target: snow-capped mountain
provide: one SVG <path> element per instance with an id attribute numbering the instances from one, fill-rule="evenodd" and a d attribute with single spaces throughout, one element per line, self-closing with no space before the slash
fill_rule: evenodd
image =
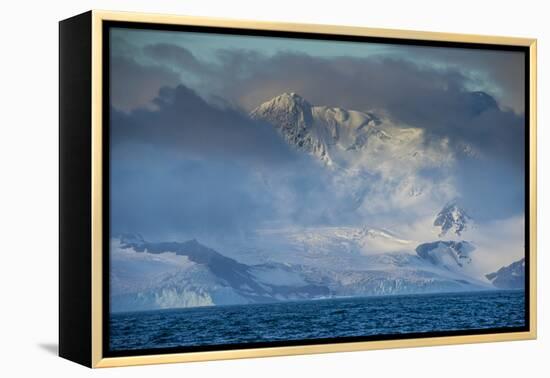
<path id="1" fill-rule="evenodd" d="M 487 285 L 459 269 L 450 269 L 447 257 L 433 258 L 448 253 L 441 245 L 429 253 L 388 252 L 365 255 L 351 249 L 346 252 L 316 255 L 313 260 L 303 255 L 292 263 L 276 261 L 289 261 L 288 254 L 274 255 L 272 261 L 255 264 L 243 264 L 193 240 L 182 242 L 148 242 L 136 235 L 122 235 L 111 240 L 111 304 L 113 312 L 228 304 L 239 304 L 322 298 L 354 295 L 358 296 L 476 290 L 487 289 Z M 394 243 L 409 243 L 392 235 L 387 231 L 364 229 L 354 236 L 359 242 L 363 238 L 389 238 Z M 468 248 L 466 244 L 447 246 L 458 255 L 465 254 Z M 346 235 L 339 234 L 340 242 Z"/>
<path id="2" fill-rule="evenodd" d="M 394 161 L 405 161 L 409 164 L 422 165 L 442 165 L 450 158 L 445 144 L 430 146 L 424 143 L 423 133 L 422 129 L 407 127 L 397 127 L 389 120 L 370 112 L 343 109 L 338 107 L 318 106 L 313 105 L 296 93 L 284 93 L 260 105 L 250 113 L 251 118 L 271 123 L 289 144 L 299 150 L 311 154 L 329 166 L 347 167 L 353 161 L 372 166 L 387 164 L 388 160 L 386 157 L 391 155 Z"/>
<path id="3" fill-rule="evenodd" d="M 266 121 L 274 125 L 287 142 L 298 149 L 311 154 L 328 164 L 332 164 L 328 151 L 336 136 L 336 127 L 327 127 L 328 125 L 316 122 L 312 105 L 295 93 L 285 93 L 261 105 L 252 111 L 250 115 L 253 119 Z"/>
<path id="4" fill-rule="evenodd" d="M 495 287 L 503 289 L 523 289 L 525 286 L 525 259 L 523 258 L 507 266 L 501 268 L 497 271 L 486 275 L 486 277 Z"/>
<path id="5" fill-rule="evenodd" d="M 446 205 L 443 208 L 436 216 L 433 224 L 439 231 L 439 238 L 449 234 L 452 235 L 461 236 L 471 226 L 472 218 L 466 213 L 467 212 L 455 203 L 455 202 L 451 202 Z"/>
<path id="6" fill-rule="evenodd" d="M 361 111 L 328 106 L 314 105 L 296 93 L 284 93 L 263 103 L 250 112 L 251 119 L 272 125 L 287 144 L 304 155 L 312 157 L 326 168 L 319 177 L 323 177 L 324 182 L 323 191 L 332 193 L 337 201 L 333 205 L 348 212 L 355 211 L 371 214 L 402 211 L 406 208 L 428 208 L 433 206 L 434 198 L 447 199 L 452 188 L 444 174 L 435 179 L 426 176 L 424 172 L 446 169 L 454 164 L 460 149 L 450 144 L 448 138 L 428 136 L 423 128 L 415 127 L 396 121 L 383 111 Z M 264 179 L 262 183 L 270 182 Z"/>

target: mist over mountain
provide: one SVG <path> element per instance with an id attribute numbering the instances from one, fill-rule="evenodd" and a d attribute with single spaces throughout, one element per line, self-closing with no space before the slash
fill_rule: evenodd
<path id="1" fill-rule="evenodd" d="M 158 110 L 142 110 L 135 114 L 117 114 L 126 134 L 134 132 L 135 139 L 115 147 L 112 173 L 114 206 L 112 222 L 115 226 L 111 243 L 111 301 L 113 312 L 199 306 L 269 302 L 340 297 L 487 290 L 511 287 L 520 268 L 498 270 L 509 257 L 519 258 L 523 252 L 515 246 L 523 241 L 515 233 L 510 243 L 509 222 L 501 227 L 498 216 L 480 221 L 467 211 L 461 202 L 471 203 L 473 187 L 461 192 L 457 183 L 464 161 L 483 164 L 484 153 L 471 144 L 452 145 L 447 137 L 429 134 L 423 128 L 400 123 L 384 110 L 353 110 L 311 103 L 295 92 L 285 92 L 259 105 L 248 114 L 233 109 L 213 106 L 188 88 L 166 89 L 157 100 Z M 474 105 L 471 117 L 496 108 L 493 98 L 479 93 L 471 95 Z M 145 143 L 153 125 L 167 133 L 155 141 L 166 148 L 161 152 Z M 148 156 L 139 167 L 128 156 Z M 145 238 L 134 232 L 143 230 Z"/>

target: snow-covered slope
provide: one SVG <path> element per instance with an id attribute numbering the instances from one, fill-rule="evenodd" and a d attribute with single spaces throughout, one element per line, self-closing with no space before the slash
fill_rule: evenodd
<path id="1" fill-rule="evenodd" d="M 154 243 L 145 241 L 140 236 L 130 235 L 122 235 L 111 240 L 111 307 L 114 312 L 215 305 L 271 302 L 281 300 L 296 300 L 329 295 L 328 289 L 323 286 L 312 284 L 292 271 L 287 264 L 267 264 L 252 266 L 242 264 L 233 259 L 226 257 L 194 240 L 183 242 L 166 242 Z"/>
<path id="2" fill-rule="evenodd" d="M 266 251 L 266 255 L 271 260 L 318 266 L 330 265 L 343 267 L 347 266 L 352 267 L 363 266 L 365 261 L 364 256 L 393 252 L 410 251 L 414 249 L 414 242 L 400 237 L 388 230 L 365 226 L 363 227 L 312 227 L 265 229 L 258 230 L 254 238 L 249 239 L 248 243 L 257 246 Z"/>
<path id="3" fill-rule="evenodd" d="M 110 255 L 111 259 L 110 280 L 111 308 L 112 312 L 148 310 L 163 308 L 172 308 L 202 306 L 227 303 L 247 303 L 246 298 L 241 297 L 228 285 L 213 274 L 206 264 L 198 264 L 185 255 L 172 251 L 156 251 L 152 253 L 141 247 L 150 246 L 145 241 L 129 243 L 127 238 L 112 239 Z"/>
<path id="4" fill-rule="evenodd" d="M 311 154 L 329 166 L 335 166 L 347 168 L 356 164 L 387 169 L 388 156 L 392 156 L 391 162 L 406 162 L 407 165 L 436 166 L 443 164 L 450 158 L 448 149 L 445 143 L 435 146 L 424 143 L 423 131 L 419 128 L 405 127 L 397 127 L 389 120 L 373 113 L 323 106 L 314 106 L 296 93 L 284 93 L 256 107 L 250 114 L 253 119 L 265 121 L 273 125 L 288 143 L 297 149 Z"/>
<path id="5" fill-rule="evenodd" d="M 317 123 L 314 118 L 312 105 L 295 93 L 285 93 L 261 105 L 250 113 L 253 119 L 266 121 L 274 125 L 289 144 L 300 150 L 310 153 L 331 166 L 332 162 L 328 153 L 329 145 L 332 144 L 336 135 L 336 129 L 327 127 L 328 125 Z"/>
<path id="6" fill-rule="evenodd" d="M 272 260 L 257 264 L 243 264 L 193 240 L 185 242 L 148 242 L 139 236 L 123 235 L 111 240 L 111 304 L 113 312 L 230 304 L 237 304 L 309 299 L 354 295 L 359 296 L 476 290 L 487 289 L 486 285 L 458 269 L 449 269 L 446 258 L 438 260 L 429 255 L 400 252 L 381 252 L 366 254 L 361 251 L 361 244 L 377 238 L 387 239 L 391 243 L 406 246 L 411 243 L 393 236 L 389 232 L 367 228 L 359 230 L 354 234 L 351 230 L 331 230 L 319 244 L 328 248 L 335 247 L 346 240 L 352 244 L 357 241 L 357 246 L 348 245 L 331 251 L 312 251 L 318 238 L 295 240 L 293 234 L 275 248 L 281 248 L 281 254 L 272 253 Z M 311 245 L 304 250 L 294 249 L 293 243 Z M 466 247 L 453 246 L 453 251 L 465 251 Z M 294 252 L 296 259 L 289 258 Z M 442 253 L 438 249 L 434 254 Z"/>
<path id="7" fill-rule="evenodd" d="M 523 289 L 525 286 L 525 259 L 523 258 L 507 266 L 501 268 L 497 271 L 486 275 L 486 277 L 495 287 L 503 289 Z"/>

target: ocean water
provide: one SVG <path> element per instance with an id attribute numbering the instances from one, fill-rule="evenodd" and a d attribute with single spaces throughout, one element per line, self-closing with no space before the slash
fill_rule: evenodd
<path id="1" fill-rule="evenodd" d="M 110 321 L 110 349 L 114 351 L 226 344 L 234 344 L 358 336 L 387 335 L 413 333 L 510 327 L 520 327 L 525 325 L 525 299 L 523 291 L 492 291 L 488 292 L 438 294 L 332 299 L 245 305 L 207 307 L 112 314 Z"/>

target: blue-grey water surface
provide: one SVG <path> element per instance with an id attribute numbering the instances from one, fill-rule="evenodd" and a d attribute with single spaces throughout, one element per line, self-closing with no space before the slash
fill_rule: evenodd
<path id="1" fill-rule="evenodd" d="M 110 324 L 110 346 L 113 351 L 227 344 L 234 344 L 358 336 L 364 336 L 513 327 L 521 327 L 525 325 L 524 291 L 493 291 L 489 292 L 416 295 L 314 300 L 299 302 L 284 302 L 265 304 L 205 307 L 112 314 Z"/>

